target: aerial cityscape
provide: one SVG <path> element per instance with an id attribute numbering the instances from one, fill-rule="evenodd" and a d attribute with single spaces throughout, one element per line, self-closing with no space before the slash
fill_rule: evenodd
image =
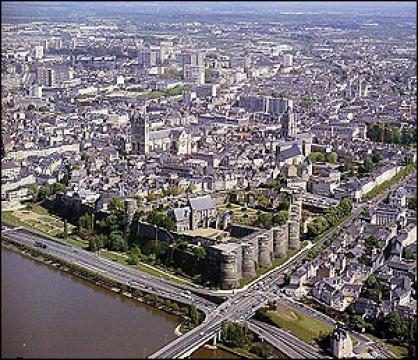
<path id="1" fill-rule="evenodd" d="M 1 1 L 1 160 L 2 358 L 45 358 L 254 359 L 411 358 L 416 356 L 417 314 L 417 178 L 417 149 L 416 2 L 373 2 L 151 1 L 147 2 Z"/>

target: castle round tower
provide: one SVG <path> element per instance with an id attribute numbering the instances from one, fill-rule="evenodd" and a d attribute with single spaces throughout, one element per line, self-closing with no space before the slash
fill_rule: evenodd
<path id="1" fill-rule="evenodd" d="M 301 244 L 300 241 L 300 228 L 299 221 L 291 220 L 288 221 L 289 241 L 289 248 L 292 249 L 296 249 L 296 250 L 300 249 Z"/>
<path id="2" fill-rule="evenodd" d="M 125 234 L 129 234 L 130 230 L 130 227 L 135 213 L 137 209 L 137 203 L 135 199 L 130 198 L 126 198 L 125 201 Z"/>
<path id="3" fill-rule="evenodd" d="M 253 277 L 256 275 L 255 266 L 255 259 L 256 261 L 254 247 L 249 243 L 245 243 L 243 244 L 242 245 L 243 256 L 242 263 L 242 276 L 245 277 Z"/>
<path id="4" fill-rule="evenodd" d="M 231 289 L 235 288 L 238 282 L 237 270 L 236 261 L 236 255 L 232 253 L 222 253 L 221 283 L 222 289 Z"/>
<path id="5" fill-rule="evenodd" d="M 286 225 L 273 228 L 273 253 L 275 257 L 282 257 L 286 256 L 288 249 L 288 241 L 289 243 L 288 236 L 288 230 L 287 223 Z"/>
<path id="6" fill-rule="evenodd" d="M 264 235 L 262 235 L 258 237 L 258 258 L 259 266 L 264 268 L 269 267 L 271 263 L 270 252 L 270 245 L 269 247 L 270 238 Z"/>

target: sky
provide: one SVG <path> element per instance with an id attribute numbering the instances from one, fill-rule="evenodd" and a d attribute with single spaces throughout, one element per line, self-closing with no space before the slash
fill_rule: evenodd
<path id="1" fill-rule="evenodd" d="M 170 1 L 146 1 L 142 2 L 106 1 L 102 2 L 90 1 L 2 1 L 1 5 L 2 11 L 2 20 L 8 20 L 13 18 L 22 19 L 28 17 L 37 17 L 62 18 L 70 16 L 96 16 L 123 16 L 153 14 L 155 13 L 168 15 L 179 14 L 212 14 L 228 12 L 239 13 L 259 12 L 269 14 L 282 11 L 322 12 L 361 13 L 385 13 L 391 16 L 400 14 L 416 17 L 416 1 L 380 1 L 376 2 L 360 1 L 333 1 L 329 2 L 323 1 L 304 2 L 300 1 L 291 2 L 275 1 L 204 1 L 200 2 Z"/>

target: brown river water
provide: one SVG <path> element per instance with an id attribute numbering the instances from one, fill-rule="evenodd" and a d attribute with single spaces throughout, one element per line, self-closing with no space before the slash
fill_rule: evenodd
<path id="1" fill-rule="evenodd" d="M 174 330 L 179 323 L 179 318 L 107 290 L 81 279 L 30 259 L 2 247 L 1 252 L 1 358 L 144 358 L 176 338 Z M 193 358 L 238 358 L 220 349 L 213 350 L 202 348 L 192 355 Z"/>

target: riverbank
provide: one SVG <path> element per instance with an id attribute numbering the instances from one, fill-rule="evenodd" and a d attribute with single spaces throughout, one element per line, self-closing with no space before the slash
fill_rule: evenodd
<path id="1" fill-rule="evenodd" d="M 175 339 L 174 330 L 179 322 L 178 317 L 106 289 L 71 274 L 62 271 L 2 246 L 1 253 L 1 280 L 2 346 L 1 350 L 2 358 L 47 359 L 75 358 L 80 359 L 107 358 L 116 358 L 132 359 L 145 358 Z"/>
<path id="2" fill-rule="evenodd" d="M 87 269 L 77 265 L 71 264 L 54 256 L 21 244 L 10 239 L 6 236 L 2 236 L 2 245 L 8 249 L 18 253 L 25 257 L 30 258 L 36 261 L 55 268 L 63 272 L 69 273 L 73 275 L 88 281 L 98 286 L 135 300 L 163 311 L 171 315 L 177 316 L 180 320 L 181 324 L 188 323 L 190 319 L 188 315 L 190 312 L 190 306 L 170 300 L 166 300 L 154 294 L 147 294 L 137 289 L 132 288 Z M 205 315 L 202 313 L 201 321 Z"/>

